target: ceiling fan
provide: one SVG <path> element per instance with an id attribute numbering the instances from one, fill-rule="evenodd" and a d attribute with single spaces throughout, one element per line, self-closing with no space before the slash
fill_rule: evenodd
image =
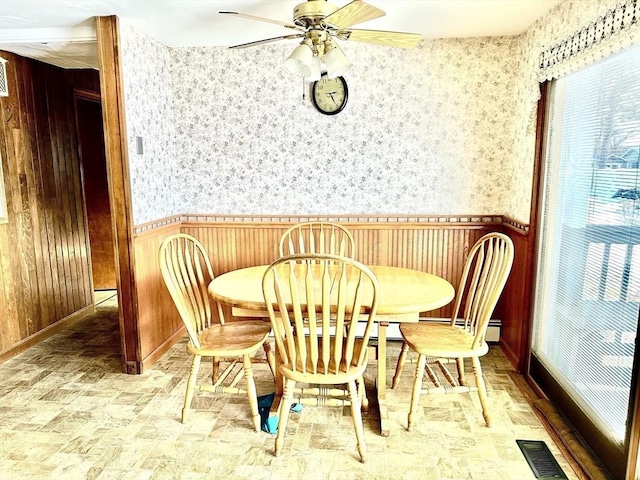
<path id="1" fill-rule="evenodd" d="M 235 45 L 231 49 L 240 49 L 283 40 L 302 38 L 302 42 L 286 61 L 287 67 L 293 72 L 314 81 L 320 78 L 321 62 L 325 63 L 327 76 L 331 79 L 341 75 L 351 65 L 334 39 L 369 43 L 404 48 L 413 48 L 421 38 L 421 34 L 389 31 L 354 29 L 350 27 L 383 16 L 385 12 L 361 0 L 354 0 L 340 8 L 325 0 L 308 0 L 294 7 L 293 14 L 293 23 L 284 22 L 237 12 L 218 12 L 223 14 L 280 25 L 286 28 L 297 31 L 297 33 Z"/>

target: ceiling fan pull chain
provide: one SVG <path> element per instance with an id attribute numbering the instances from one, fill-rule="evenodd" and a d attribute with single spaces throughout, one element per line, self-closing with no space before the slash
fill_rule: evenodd
<path id="1" fill-rule="evenodd" d="M 304 104 L 306 99 L 305 92 L 306 85 L 305 84 L 305 79 L 306 78 L 302 77 L 302 87 L 303 85 L 302 103 Z"/>

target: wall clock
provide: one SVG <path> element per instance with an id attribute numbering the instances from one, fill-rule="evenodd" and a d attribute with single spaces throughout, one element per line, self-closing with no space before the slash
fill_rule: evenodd
<path id="1" fill-rule="evenodd" d="M 326 115 L 335 115 L 343 110 L 348 100 L 348 88 L 345 79 L 341 76 L 333 78 L 328 78 L 327 74 L 323 73 L 320 79 L 314 82 L 312 88 L 312 100 L 317 110 Z"/>

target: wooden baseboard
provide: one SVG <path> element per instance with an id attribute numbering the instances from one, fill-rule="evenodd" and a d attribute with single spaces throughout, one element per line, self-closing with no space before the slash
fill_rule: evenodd
<path id="1" fill-rule="evenodd" d="M 95 311 L 95 305 L 93 303 L 54 323 L 13 345 L 0 353 L 0 364 L 16 355 L 59 332 L 63 329 L 72 325 L 87 315 Z"/>
<path id="2" fill-rule="evenodd" d="M 532 408 L 535 414 L 558 448 L 567 462 L 569 463 L 578 480 L 590 480 L 578 462 L 576 462 L 571 453 L 565 446 L 552 427 L 548 420 L 535 406 L 536 402 L 540 400 L 521 375 L 514 372 L 509 372 L 509 375 L 524 397 Z"/>
<path id="3" fill-rule="evenodd" d="M 150 367 L 161 357 L 178 341 L 186 334 L 186 328 L 183 326 L 179 329 L 143 359 L 142 364 L 142 369 L 139 373 L 144 373 L 145 370 Z"/>
<path id="4" fill-rule="evenodd" d="M 590 480 L 608 480 L 610 477 L 593 454 L 589 451 L 577 437 L 572 426 L 564 418 L 547 399 L 538 399 L 533 403 L 534 409 L 539 418 L 543 418 L 548 425 L 547 430 L 552 429 L 554 439 L 561 449 L 566 458 L 566 451 L 578 467 L 572 464 L 572 467 L 578 475 L 583 474 Z"/>
<path id="5" fill-rule="evenodd" d="M 523 376 L 515 372 L 509 372 L 509 376 L 521 392 L 556 445 L 571 467 L 578 480 L 608 480 L 608 476 L 599 462 L 591 452 L 587 450 L 574 433 L 570 424 L 557 412 L 548 399 L 539 397 L 536 392 Z"/>
<path id="6" fill-rule="evenodd" d="M 519 360 L 517 355 L 513 351 L 507 343 L 501 337 L 498 344 L 507 358 L 509 360 L 516 370 L 519 370 Z"/>

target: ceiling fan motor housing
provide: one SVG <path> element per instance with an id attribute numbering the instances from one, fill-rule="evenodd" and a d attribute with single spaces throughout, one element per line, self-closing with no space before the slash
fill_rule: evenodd
<path id="1" fill-rule="evenodd" d="M 305 28 L 310 26 L 317 25 L 327 16 L 333 13 L 338 9 L 336 5 L 325 0 L 309 0 L 300 4 L 295 7 L 293 12 L 294 24 Z"/>

